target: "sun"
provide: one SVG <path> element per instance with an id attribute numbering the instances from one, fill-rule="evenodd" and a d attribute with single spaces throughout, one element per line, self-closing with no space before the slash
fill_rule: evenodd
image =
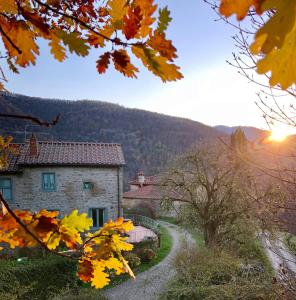
<path id="1" fill-rule="evenodd" d="M 274 128 L 271 132 L 271 133 L 268 139 L 271 141 L 278 142 L 282 142 L 286 139 L 288 135 L 287 130 L 279 128 Z"/>

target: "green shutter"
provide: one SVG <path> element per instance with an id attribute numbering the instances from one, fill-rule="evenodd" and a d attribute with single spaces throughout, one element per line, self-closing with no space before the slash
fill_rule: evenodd
<path id="1" fill-rule="evenodd" d="M 104 211 L 104 223 L 107 223 L 109 220 L 108 212 L 108 208 L 105 208 Z"/>

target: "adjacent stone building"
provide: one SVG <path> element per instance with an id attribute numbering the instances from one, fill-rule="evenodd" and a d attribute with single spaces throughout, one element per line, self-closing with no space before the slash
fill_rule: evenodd
<path id="1" fill-rule="evenodd" d="M 17 154 L 10 157 L 8 167 L 0 172 L 0 189 L 4 197 L 13 209 L 17 209 L 37 211 L 43 208 L 50 210 L 58 210 L 61 216 L 68 214 L 75 209 L 87 213 L 93 220 L 94 227 L 101 227 L 108 219 L 115 219 L 122 214 L 123 167 L 125 163 L 121 145 L 115 144 L 41 141 L 37 141 L 36 137 L 32 136 L 26 143 L 17 145 Z"/>
<path id="2" fill-rule="evenodd" d="M 162 201 L 167 198 L 172 199 L 176 201 L 176 205 L 179 205 L 177 200 L 181 200 L 181 195 L 174 190 L 168 191 L 166 187 L 162 184 L 162 180 L 160 175 L 149 176 L 145 176 L 143 172 L 139 172 L 134 180 L 129 182 L 130 186 L 130 190 L 123 194 L 123 206 L 126 213 L 132 212 L 136 211 L 136 212 L 141 214 L 141 209 L 144 214 L 148 207 L 156 218 L 163 215 L 170 216 L 175 216 L 175 210 L 169 210 L 162 205 Z"/>

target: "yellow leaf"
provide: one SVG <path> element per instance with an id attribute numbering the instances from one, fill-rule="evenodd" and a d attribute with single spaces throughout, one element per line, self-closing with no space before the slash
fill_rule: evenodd
<path id="1" fill-rule="evenodd" d="M 139 6 L 143 15 L 141 22 L 141 26 L 139 32 L 136 36 L 136 38 L 144 38 L 152 33 L 152 29 L 151 25 L 155 23 L 156 18 L 152 17 L 157 8 L 157 5 L 154 5 L 154 0 L 135 0 L 135 6 Z"/>
<path id="2" fill-rule="evenodd" d="M 49 45 L 51 48 L 51 52 L 55 59 L 61 62 L 65 60 L 67 56 L 66 55 L 66 51 L 64 47 L 60 44 L 60 39 L 59 39 L 54 35 L 52 35 L 52 37 L 49 43 Z"/>
<path id="3" fill-rule="evenodd" d="M 175 81 L 183 78 L 183 77 L 182 73 L 178 70 L 181 69 L 177 66 L 173 64 L 168 63 L 166 58 L 160 56 L 156 56 L 154 51 L 151 49 L 145 48 L 138 46 L 133 46 L 132 51 L 136 57 L 142 60 L 143 65 L 147 67 L 148 69 L 149 70 L 157 76 L 161 78 L 163 82 L 171 81 Z"/>
<path id="4" fill-rule="evenodd" d="M 254 43 L 250 47 L 251 52 L 254 54 L 263 54 L 263 58 L 258 61 L 257 66 L 257 70 L 259 74 L 262 74 L 270 72 L 270 83 L 272 86 L 279 84 L 284 90 L 296 83 L 296 13 L 296 1 L 292 0 L 283 0 L 279 1 L 275 0 L 266 0 L 261 8 L 265 11 L 268 11 L 272 9 L 274 13 L 266 23 L 259 30 L 256 34 Z"/>
<path id="5" fill-rule="evenodd" d="M 93 265 L 94 270 L 92 275 L 94 276 L 91 279 L 91 285 L 95 287 L 96 288 L 102 288 L 107 285 L 110 281 L 109 276 L 108 274 L 104 272 L 104 266 L 99 262 L 94 262 Z"/>
<path id="6" fill-rule="evenodd" d="M 68 228 L 72 228 L 80 232 L 82 232 L 88 230 L 89 230 L 92 225 L 92 219 L 87 217 L 87 214 L 85 213 L 78 215 L 78 210 L 73 210 L 69 216 L 65 216 L 61 221 L 61 225 L 62 225 Z"/>
<path id="7" fill-rule="evenodd" d="M 59 244 L 61 239 L 61 235 L 59 233 L 55 233 L 51 235 L 47 242 L 47 245 L 48 249 L 52 250 L 56 249 Z"/>
<path id="8" fill-rule="evenodd" d="M 129 251 L 133 249 L 133 245 L 126 242 L 127 238 L 128 237 L 122 237 L 116 234 L 113 234 L 112 236 L 112 240 L 114 244 L 114 248 L 120 250 L 125 251 Z"/>
<path id="9" fill-rule="evenodd" d="M 269 53 L 261 60 L 257 64 L 258 70 L 257 68 L 258 73 L 263 74 L 271 71 L 270 84 L 273 86 L 279 83 L 282 89 L 286 89 L 292 85 L 296 83 L 296 29 L 287 35 L 286 40 L 284 44 L 281 48 L 277 50 L 273 50 Z"/>
<path id="10" fill-rule="evenodd" d="M 241 20 L 245 18 L 249 10 L 253 7 L 255 8 L 257 13 L 261 13 L 261 3 L 265 0 L 221 0 L 220 11 L 220 13 L 226 17 L 228 17 L 232 15 L 232 14 L 236 14 L 238 20 Z"/>
<path id="11" fill-rule="evenodd" d="M 0 3 L 0 11 L 5 13 L 12 14 L 17 14 L 18 12 L 18 8 L 14 0 L 1 0 Z"/>
<path id="12" fill-rule="evenodd" d="M 119 20 L 122 20 L 123 17 L 126 13 L 128 8 L 126 0 L 110 0 L 108 1 L 109 11 L 110 17 L 112 18 L 112 22 L 115 22 Z"/>
<path id="13" fill-rule="evenodd" d="M 6 37 L 2 35 L 2 39 L 10 57 L 14 57 L 16 64 L 22 67 L 27 67 L 30 63 L 34 65 L 36 60 L 36 56 L 40 53 L 37 45 L 35 41 L 36 33 L 32 32 L 29 28 L 24 21 L 12 22 L 8 22 L 1 16 L 0 21 L 4 31 L 6 32 L 13 43 L 19 50 L 19 51 L 10 43 Z"/>
<path id="14" fill-rule="evenodd" d="M 125 270 L 121 261 L 113 257 L 107 260 L 101 262 L 105 265 L 104 266 L 110 270 L 115 270 L 117 276 L 125 272 Z"/>

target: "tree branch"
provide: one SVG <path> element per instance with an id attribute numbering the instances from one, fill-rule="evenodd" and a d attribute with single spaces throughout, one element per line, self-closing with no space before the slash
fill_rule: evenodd
<path id="1" fill-rule="evenodd" d="M 45 121 L 42 120 L 36 117 L 34 117 L 30 115 L 22 115 L 10 114 L 6 114 L 0 113 L 0 117 L 6 118 L 10 118 L 19 119 L 28 120 L 41 126 L 50 127 L 55 125 L 59 122 L 60 114 L 57 115 L 51 122 Z"/>

